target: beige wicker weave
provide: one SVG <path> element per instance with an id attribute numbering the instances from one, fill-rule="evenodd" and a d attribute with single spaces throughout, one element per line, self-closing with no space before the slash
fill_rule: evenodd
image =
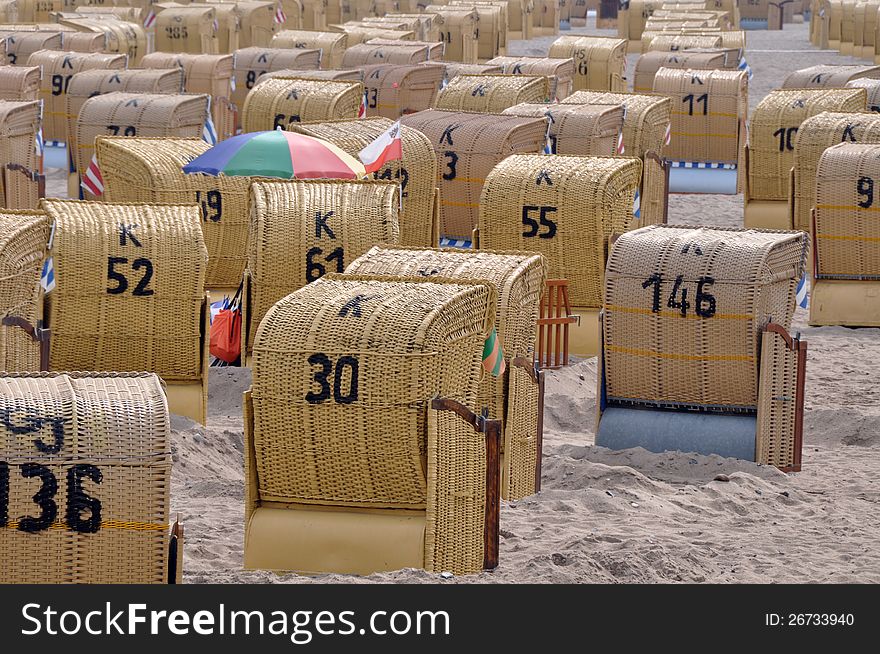
<path id="1" fill-rule="evenodd" d="M 816 177 L 816 212 L 815 217 L 816 277 L 826 279 L 880 280 L 880 227 L 877 220 L 877 200 L 875 182 L 880 176 L 880 144 L 841 143 L 825 150 L 819 159 Z"/>
<path id="2" fill-rule="evenodd" d="M 160 10 L 156 16 L 154 28 L 156 50 L 165 53 L 210 54 L 221 54 L 219 32 L 215 28 L 215 24 L 219 25 L 218 10 L 211 6 L 175 6 L 169 5 L 155 7 Z"/>
<path id="3" fill-rule="evenodd" d="M 437 63 L 444 65 L 446 72 L 446 80 L 449 81 L 460 75 L 491 75 L 502 74 L 502 67 L 497 65 L 463 63 L 444 61 Z M 422 65 L 434 65 L 426 63 Z"/>
<path id="4" fill-rule="evenodd" d="M 250 226 L 247 267 L 250 278 L 247 339 L 248 352 L 260 322 L 275 302 L 329 272 L 343 272 L 347 261 L 355 259 L 377 243 L 397 244 L 399 238 L 398 215 L 398 184 L 382 181 L 312 180 L 303 181 L 256 182 L 251 186 L 250 207 Z"/>
<path id="5" fill-rule="evenodd" d="M 108 69 L 121 70 L 126 67 L 126 59 L 124 55 L 93 53 L 78 53 L 44 50 L 33 53 L 28 60 L 29 66 L 42 66 L 42 78 L 40 96 L 44 103 L 43 118 L 43 133 L 46 140 L 64 140 L 66 136 L 67 119 L 66 102 L 66 94 L 68 86 L 73 75 L 82 71 L 94 69 Z"/>
<path id="6" fill-rule="evenodd" d="M 477 63 L 478 57 L 478 47 L 477 34 L 479 17 L 475 9 L 470 9 L 463 7 L 450 7 L 443 5 L 426 5 L 425 12 L 434 14 L 439 17 L 440 38 L 446 45 L 444 59 L 464 63 Z"/>
<path id="7" fill-rule="evenodd" d="M 610 93 L 587 91 L 579 91 L 562 101 L 562 104 L 621 105 L 625 107 L 623 134 L 623 143 L 626 156 L 635 156 L 643 159 L 643 181 L 640 200 L 641 204 L 641 225 L 661 223 L 665 222 L 667 189 L 666 172 L 656 156 L 664 150 L 666 130 L 670 128 L 672 104 L 671 99 L 652 95 L 621 93 Z"/>
<path id="8" fill-rule="evenodd" d="M 442 66 L 402 65 L 379 64 L 363 66 L 366 100 L 365 104 L 367 116 L 379 116 L 396 119 L 403 115 L 417 112 L 430 108 L 435 102 L 446 71 Z"/>
<path id="9" fill-rule="evenodd" d="M 506 54 L 508 33 L 508 21 L 506 7 L 502 8 L 500 4 L 467 0 L 465 3 L 454 0 L 447 7 L 448 11 L 456 10 L 467 11 L 471 9 L 477 12 L 478 19 L 477 46 L 477 56 L 479 60 L 487 60 L 497 56 Z"/>
<path id="10" fill-rule="evenodd" d="M 559 0 L 534 0 L 534 8 L 532 16 L 533 22 L 533 34 L 536 36 L 552 36 L 559 33 L 561 8 Z"/>
<path id="11" fill-rule="evenodd" d="M 634 93 L 649 93 L 653 91 L 654 78 L 658 70 L 663 68 L 702 69 L 712 70 L 717 69 L 736 69 L 739 62 L 739 51 L 735 49 L 719 49 L 715 50 L 690 50 L 673 52 L 655 51 L 642 54 L 636 62 L 634 78 Z"/>
<path id="12" fill-rule="evenodd" d="M 282 6 L 286 15 L 289 19 L 282 27 L 289 29 L 321 30 L 326 28 L 326 14 L 327 0 L 282 0 Z M 296 13 L 296 9 L 298 9 L 302 19 L 298 22 L 294 19 L 291 24 L 291 16 Z"/>
<path id="13" fill-rule="evenodd" d="M 402 204 L 399 220 L 400 243 L 405 246 L 420 247 L 437 245 L 439 235 L 436 231 L 435 201 L 438 171 L 437 160 L 431 143 L 425 135 L 413 128 L 402 126 L 401 133 L 403 157 L 401 161 L 392 161 L 373 174 L 375 179 L 399 182 L 401 188 Z M 384 118 L 369 118 L 365 120 L 338 121 L 293 125 L 292 130 L 327 140 L 354 157 L 391 126 L 391 120 Z"/>
<path id="14" fill-rule="evenodd" d="M 664 148 L 664 156 L 674 161 L 738 164 L 742 155 L 746 136 L 745 123 L 748 113 L 748 74 L 743 70 L 703 70 L 660 68 L 654 79 L 654 93 L 671 97 L 673 102 L 671 137 L 670 143 Z"/>
<path id="15" fill-rule="evenodd" d="M 552 154 L 586 156 L 612 156 L 617 154 L 618 142 L 622 134 L 625 110 L 622 105 L 573 105 L 551 104 L 526 104 L 514 106 L 503 111 L 505 115 L 544 117 L 550 118 L 550 125 L 548 134 Z"/>
<path id="16" fill-rule="evenodd" d="M 141 64 L 144 68 L 164 69 L 171 68 L 182 68 L 184 73 L 184 89 L 190 93 L 204 93 L 211 96 L 211 111 L 218 139 L 222 141 L 235 133 L 235 108 L 231 103 L 233 80 L 233 55 L 187 54 L 174 54 L 155 52 L 143 57 Z"/>
<path id="17" fill-rule="evenodd" d="M 96 96 L 85 101 L 76 122 L 76 138 L 77 148 L 74 154 L 75 169 L 82 172 L 87 169 L 95 151 L 95 138 L 99 136 L 125 136 L 200 138 L 208 116 L 209 97 L 205 95 L 179 95 L 113 92 Z"/>
<path id="18" fill-rule="evenodd" d="M 246 95 L 254 86 L 260 77 L 269 72 L 284 70 L 315 70 L 319 68 L 322 54 L 320 49 L 299 49 L 265 48 L 252 47 L 238 50 L 233 53 L 233 72 L 235 83 L 235 87 L 232 94 L 232 101 L 239 108 L 243 107 Z"/>
<path id="19" fill-rule="evenodd" d="M 438 157 L 440 194 L 440 235 L 455 239 L 469 239 L 477 222 L 481 192 L 487 175 L 498 163 L 511 154 L 542 152 L 546 144 L 547 119 L 429 110 L 402 117 L 401 122 L 422 132 L 428 137 Z"/>
<path id="20" fill-rule="evenodd" d="M 58 0 L 19 0 L 18 5 L 18 15 L 17 19 L 23 23 L 49 23 L 51 18 L 50 14 L 55 11 L 60 11 L 62 7 L 62 3 Z"/>
<path id="21" fill-rule="evenodd" d="M 88 99 L 98 95 L 114 92 L 179 94 L 183 86 L 183 73 L 181 69 L 171 70 L 132 69 L 119 71 L 95 69 L 78 73 L 70 78 L 66 95 L 66 118 L 67 122 L 66 139 L 70 153 L 77 153 L 76 123 L 82 106 Z"/>
<path id="22" fill-rule="evenodd" d="M 184 174 L 181 167 L 211 147 L 200 138 L 184 139 L 180 138 L 100 137 L 96 139 L 96 151 L 105 186 L 104 200 L 117 203 L 197 204 L 201 211 L 201 229 L 208 254 L 208 263 L 205 275 L 206 288 L 234 289 L 240 283 L 245 264 L 249 220 L 248 209 L 249 186 L 254 178 L 220 175 Z"/>
<path id="23" fill-rule="evenodd" d="M 103 37 L 103 52 L 123 54 L 128 56 L 128 65 L 133 67 L 139 65 L 142 58 L 147 52 L 147 34 L 140 21 L 128 22 L 114 18 L 108 15 L 97 15 L 93 17 L 82 17 L 60 20 L 59 24 L 64 26 L 73 27 L 79 32 Z M 70 37 L 65 33 L 64 42 Z"/>
<path id="24" fill-rule="evenodd" d="M 575 72 L 574 60 L 570 58 L 514 57 L 507 56 L 493 58 L 487 64 L 500 66 L 502 74 L 523 75 L 536 75 L 548 77 L 551 85 L 549 94 L 551 99 L 560 100 L 570 95 L 573 89 L 573 79 Z"/>
<path id="25" fill-rule="evenodd" d="M 575 66 L 575 74 L 573 82 L 573 90 L 593 90 L 619 92 L 626 91 L 625 69 L 626 41 L 615 38 L 584 36 L 560 36 L 549 48 L 548 56 L 554 58 L 573 58 Z"/>
<path id="26" fill-rule="evenodd" d="M 880 112 L 880 80 L 868 78 L 860 78 L 849 82 L 844 86 L 847 88 L 865 88 L 867 95 L 867 105 L 869 110 L 873 112 Z"/>
<path id="27" fill-rule="evenodd" d="M 0 378 L 0 411 L 25 423 L 0 422 L 0 458 L 8 472 L 8 484 L 0 488 L 5 528 L 0 529 L 0 578 L 5 583 L 123 583 L 134 584 L 180 582 L 178 575 L 169 580 L 170 569 L 182 572 L 182 542 L 177 542 L 177 559 L 169 562 L 169 501 L 171 477 L 170 419 L 161 381 L 155 375 L 144 373 L 3 374 Z M 35 501 L 33 480 L 27 477 L 37 477 L 52 491 L 42 513 Z M 46 491 L 37 492 L 37 502 Z"/>
<path id="28" fill-rule="evenodd" d="M 399 20 L 412 20 L 417 23 L 410 28 L 416 32 L 416 40 L 430 42 L 437 42 L 439 39 L 439 18 L 436 14 L 430 13 L 401 13 L 389 12 L 383 17 L 366 17 L 364 21 Z"/>
<path id="29" fill-rule="evenodd" d="M 5 36 L 7 63 L 16 66 L 27 66 L 29 58 L 33 53 L 43 50 L 62 50 L 62 37 L 61 32 L 4 32 L 0 27 L 0 35 Z"/>
<path id="30" fill-rule="evenodd" d="M 388 276 L 410 276 L 439 277 L 463 280 L 485 280 L 493 283 L 498 291 L 496 326 L 505 357 L 510 362 L 521 356 L 530 363 L 534 360 L 536 325 L 545 278 L 543 257 L 530 253 L 510 253 L 453 249 L 412 249 L 376 246 L 348 266 L 346 273 Z M 505 420 L 502 465 L 502 494 L 505 499 L 519 499 L 538 491 L 536 472 L 541 454 L 538 439 L 538 414 L 523 410 L 522 405 L 528 406 L 536 392 L 537 380 L 529 384 L 513 382 L 516 366 L 510 366 L 505 374 L 498 377 L 483 374 L 477 395 L 476 408 L 488 407 L 490 417 Z"/>
<path id="31" fill-rule="evenodd" d="M 376 44 L 362 43 L 349 47 L 343 55 L 341 68 L 350 68 L 376 64 L 416 64 L 430 59 L 430 52 L 428 46 L 417 44 L 410 45 L 408 41 L 401 41 L 399 46 L 392 47 Z"/>
<path id="32" fill-rule="evenodd" d="M 364 96 L 364 85 L 358 82 L 305 80 L 300 78 L 272 78 L 261 82 L 247 96 L 241 114 L 242 130 L 246 132 L 265 130 L 286 129 L 293 123 L 322 121 L 339 119 L 356 118 Z"/>
<path id="33" fill-rule="evenodd" d="M 801 125 L 796 140 L 793 159 L 794 163 L 794 228 L 811 233 L 811 212 L 816 203 L 816 177 L 819 160 L 825 150 L 839 143 L 880 144 L 880 115 L 873 113 L 842 113 L 824 112 L 806 119 Z"/>
<path id="34" fill-rule="evenodd" d="M 273 1 L 248 0 L 244 2 L 236 2 L 235 6 L 240 13 L 240 28 L 238 48 L 260 47 L 265 48 L 269 47 L 278 26 L 275 17 L 277 3 Z"/>
<path id="35" fill-rule="evenodd" d="M 0 100 L 15 101 L 33 101 L 38 99 L 41 80 L 41 69 L 37 66 L 32 67 L 16 66 L 0 66 Z"/>
<path id="36" fill-rule="evenodd" d="M 794 147 L 796 135 L 801 124 L 805 119 L 825 111 L 857 112 L 866 110 L 866 95 L 863 89 L 786 89 L 772 91 L 760 101 L 753 113 L 750 123 L 749 193 L 752 198 L 759 200 L 788 200 L 790 171 L 794 163 Z"/>
<path id="37" fill-rule="evenodd" d="M 436 108 L 441 110 L 498 113 L 516 104 L 525 103 L 546 102 L 550 101 L 550 80 L 545 76 L 507 75 L 459 75 L 450 81 L 437 97 Z"/>
<path id="38" fill-rule="evenodd" d="M 407 41 L 383 39 L 376 38 L 366 41 L 361 45 L 374 46 L 382 46 L 386 52 L 392 52 L 397 49 L 408 50 L 421 47 L 427 49 L 426 58 L 429 61 L 440 61 L 444 59 L 445 43 L 440 41 L 406 40 Z M 433 14 L 421 14 L 427 17 L 436 16 Z"/>
<path id="39" fill-rule="evenodd" d="M 296 70 L 285 69 L 277 71 L 269 72 L 257 78 L 256 85 L 269 79 L 288 78 L 316 80 L 341 81 L 354 81 L 359 82 L 363 81 L 363 73 L 360 69 L 344 70 Z"/>
<path id="40" fill-rule="evenodd" d="M 366 24 L 368 25 L 328 25 L 328 29 L 333 30 L 338 30 L 344 32 L 348 35 L 348 43 L 349 47 L 377 38 L 395 40 L 414 40 L 415 36 L 415 32 L 408 30 L 402 30 L 386 29 L 380 26 Z"/>
<path id="41" fill-rule="evenodd" d="M 266 316 L 254 345 L 253 388 L 246 396 L 246 511 L 245 566 L 313 572 L 370 572 L 410 566 L 465 575 L 496 564 L 489 559 L 496 503 L 489 500 L 488 435 L 477 432 L 453 411 L 438 411 L 432 398 L 450 398 L 473 406 L 481 369 L 479 347 L 492 327 L 497 295 L 491 284 L 345 276 L 323 279 L 284 298 Z M 321 365 L 335 371 L 325 387 L 319 384 Z M 279 533 L 297 538 L 278 542 Z"/>
<path id="42" fill-rule="evenodd" d="M 29 324 L 36 327 L 42 315 L 40 283 L 41 270 L 49 234 L 48 220 L 43 212 L 16 212 L 0 209 L 0 317 L 13 316 L 22 318 Z M 0 325 L 0 369 L 8 371 L 40 370 L 40 347 L 21 327 Z"/>
<path id="43" fill-rule="evenodd" d="M 284 49 L 318 49 L 322 51 L 321 65 L 322 69 L 336 69 L 341 67 L 343 54 L 348 45 L 348 36 L 343 32 L 328 32 L 301 30 L 284 30 L 275 34 L 270 47 Z"/>
<path id="44" fill-rule="evenodd" d="M 205 373 L 202 366 L 202 330 L 205 270 L 208 258 L 200 227 L 200 213 L 196 206 L 97 203 L 45 199 L 41 205 L 54 223 L 55 234 L 52 251 L 57 286 L 50 295 L 49 320 L 52 330 L 49 365 L 52 370 L 91 370 L 106 371 L 145 370 L 160 375 L 164 380 L 199 381 Z"/>
<path id="45" fill-rule="evenodd" d="M 548 277 L 568 279 L 570 303 L 577 307 L 599 308 L 602 301 L 603 275 L 608 237 L 613 233 L 622 233 L 632 228 L 634 196 L 641 180 L 641 162 L 638 158 L 513 155 L 497 165 L 487 178 L 480 201 L 479 229 L 481 247 L 499 250 L 521 250 L 539 252 L 547 258 Z"/>
<path id="46" fill-rule="evenodd" d="M 651 226 L 619 236 L 610 252 L 607 266 L 604 305 L 604 360 L 607 398 L 651 403 L 754 408 L 758 403 L 759 333 L 770 319 L 788 329 L 794 311 L 796 287 L 803 274 L 808 240 L 804 233 L 700 228 L 681 226 Z"/>
<path id="47" fill-rule="evenodd" d="M 82 52 L 87 53 L 102 52 L 106 50 L 106 35 L 102 33 L 78 32 L 66 32 L 62 34 L 62 50 L 70 52 Z"/>
<path id="48" fill-rule="evenodd" d="M 642 39 L 642 52 L 659 51 L 680 51 L 692 49 L 708 49 L 724 47 L 723 40 L 720 34 L 716 35 L 704 35 L 670 34 L 661 33 L 648 40 Z"/>
<path id="49" fill-rule="evenodd" d="M 863 78 L 880 79 L 880 66 L 866 65 L 817 65 L 790 73 L 783 82 L 782 88 L 845 88 L 850 81 Z"/>
<path id="50" fill-rule="evenodd" d="M 17 164 L 31 170 L 35 170 L 37 166 L 37 161 L 34 144 L 40 124 L 40 105 L 38 101 L 18 102 L 8 102 L 0 100 L 0 161 L 2 165 L 11 164 Z"/>

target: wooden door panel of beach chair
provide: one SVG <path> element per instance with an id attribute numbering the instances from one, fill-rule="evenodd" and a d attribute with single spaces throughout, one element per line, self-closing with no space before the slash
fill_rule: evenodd
<path id="1" fill-rule="evenodd" d="M 340 81 L 322 81 L 297 78 L 271 78 L 263 81 L 248 93 L 241 114 L 242 131 L 247 132 L 280 129 L 288 129 L 290 125 L 297 123 L 357 118 L 364 96 L 364 85 L 358 82 Z"/>
<path id="2" fill-rule="evenodd" d="M 38 99 L 41 79 L 41 69 L 37 66 L 32 67 L 18 66 L 0 66 L 0 100 L 11 101 L 34 101 Z"/>
<path id="3" fill-rule="evenodd" d="M 378 243 L 396 244 L 399 239 L 398 213 L 399 209 L 398 184 L 384 181 L 312 180 L 300 181 L 254 182 L 251 187 L 250 204 L 250 225 L 247 266 L 251 284 L 246 290 L 251 311 L 249 325 L 242 325 L 248 332 L 246 352 L 251 350 L 262 318 L 278 300 L 328 273 L 343 271 L 347 263 Z"/>
<path id="4" fill-rule="evenodd" d="M 76 124 L 83 104 L 89 99 L 95 96 L 113 92 L 179 94 L 183 88 L 183 69 L 133 69 L 117 71 L 96 69 L 78 73 L 71 78 L 66 95 L 66 117 L 67 121 L 66 142 L 69 148 L 69 156 L 74 156 L 79 151 L 76 130 Z"/>
<path id="5" fill-rule="evenodd" d="M 249 218 L 248 209 L 249 184 L 255 179 L 248 177 L 183 173 L 182 166 L 211 148 L 201 137 L 188 139 L 169 137 L 157 138 L 121 137 L 97 137 L 96 151 L 105 186 L 103 200 L 116 203 L 196 204 L 201 212 L 201 230 L 208 253 L 208 263 L 205 275 L 205 286 L 210 290 L 221 290 L 232 294 L 239 285 L 246 262 Z"/>
<path id="6" fill-rule="evenodd" d="M 668 170 L 661 157 L 671 125 L 672 102 L 670 98 L 642 94 L 577 91 L 560 104 L 619 105 L 625 106 L 623 129 L 624 156 L 634 156 L 642 158 L 643 168 L 640 201 L 641 218 L 634 226 L 665 223 L 668 204 Z"/>
<path id="7" fill-rule="evenodd" d="M 43 78 L 41 83 L 40 98 L 43 102 L 43 135 L 45 140 L 56 140 L 63 141 L 66 137 L 67 120 L 66 95 L 72 75 L 82 71 L 94 69 L 104 69 L 123 70 L 126 66 L 126 57 L 122 55 L 95 53 L 74 53 L 43 50 L 36 52 L 28 58 L 28 63 L 32 66 L 37 65 L 42 67 Z"/>
<path id="8" fill-rule="evenodd" d="M 325 30 L 327 23 L 326 18 L 327 4 L 327 0 L 302 0 L 301 5 L 301 19 L 298 25 L 295 20 L 291 22 L 290 16 L 295 11 L 294 6 L 295 0 L 287 0 L 282 3 L 284 11 L 288 18 L 287 22 L 281 26 L 284 29 Z"/>
<path id="9" fill-rule="evenodd" d="M 40 279 L 49 233 L 48 219 L 44 213 L 37 211 L 16 211 L 0 208 L 0 318 L 14 317 L 22 319 L 28 325 L 35 328 L 41 327 L 42 313 Z M 35 340 L 20 326 L 0 324 L 0 369 L 11 372 L 40 370 L 40 358 L 41 344 Z"/>
<path id="10" fill-rule="evenodd" d="M 560 4 L 559 0 L 535 0 L 534 4 L 533 23 L 534 24 L 533 33 L 535 37 L 544 36 L 552 36 L 559 33 L 560 25 Z"/>
<path id="11" fill-rule="evenodd" d="M 445 5 L 427 5 L 423 11 L 438 15 L 441 40 L 446 44 L 444 58 L 445 60 L 466 63 L 478 63 L 478 46 L 477 35 L 479 16 L 473 8 L 461 7 L 456 8 Z"/>
<path id="12" fill-rule="evenodd" d="M 403 125 L 401 129 L 402 160 L 389 162 L 373 174 L 374 179 L 399 182 L 402 204 L 399 220 L 399 241 L 402 246 L 417 247 L 435 246 L 439 241 L 439 216 L 435 207 L 437 191 L 438 165 L 432 144 L 426 136 L 416 129 Z M 385 118 L 362 119 L 293 125 L 293 131 L 327 140 L 354 157 L 391 126 L 392 120 Z"/>
<path id="13" fill-rule="evenodd" d="M 816 176 L 816 202 L 811 232 L 814 240 L 813 280 L 810 307 L 810 325 L 880 326 L 880 312 L 877 301 L 880 293 L 880 230 L 877 226 L 874 193 L 875 181 L 880 173 L 877 159 L 880 154 L 880 144 L 841 143 L 825 150 L 819 160 Z"/>
<path id="14" fill-rule="evenodd" d="M 550 120 L 548 136 L 552 154 L 586 156 L 613 156 L 618 154 L 618 146 L 621 141 L 625 113 L 623 105 L 576 105 L 524 103 L 505 109 L 502 113 L 506 115 L 545 117 Z"/>
<path id="15" fill-rule="evenodd" d="M 181 582 L 183 550 L 182 527 L 171 523 L 169 508 L 171 469 L 170 416 L 161 380 L 151 373 L 3 373 L 0 377 L 0 408 L 6 413 L 41 418 L 31 422 L 28 438 L 22 438 L 20 426 L 0 422 L 0 458 L 8 472 L 3 500 L 11 520 L 0 531 L 0 575 L 5 583 L 96 583 L 157 584 Z M 35 516 L 33 483 L 25 472 L 28 466 L 39 471 L 45 487 L 55 488 L 51 503 L 57 507 L 57 517 Z"/>
<path id="16" fill-rule="evenodd" d="M 245 567 L 314 573 L 339 572 L 363 574 L 409 566 L 465 574 L 497 566 L 497 521 L 500 436 L 500 421 L 487 420 L 472 412 L 481 370 L 481 345 L 492 328 L 497 295 L 493 285 L 436 279 L 332 275 L 302 288 L 276 303 L 265 317 L 254 345 L 252 390 L 245 395 L 246 452 Z"/>
<path id="17" fill-rule="evenodd" d="M 76 139 L 75 166 L 82 176 L 95 154 L 95 138 L 102 136 L 122 136 L 200 138 L 208 118 L 209 95 L 179 95 L 113 92 L 96 96 L 83 102 L 76 124 Z M 88 191 L 84 189 L 85 199 L 94 199 Z"/>
<path id="18" fill-rule="evenodd" d="M 269 72 L 284 70 L 315 70 L 320 67 L 321 55 L 321 49 L 297 49 L 263 48 L 252 47 L 238 50 L 233 53 L 234 61 L 233 65 L 235 85 L 232 95 L 232 101 L 236 107 L 243 107 L 246 95 L 263 75 Z"/>
<path id="19" fill-rule="evenodd" d="M 860 113 L 822 112 L 803 121 L 798 131 L 794 152 L 794 185 L 793 194 L 794 228 L 808 233 L 812 232 L 811 223 L 811 214 L 816 205 L 816 179 L 819 160 L 825 150 L 839 143 L 846 142 L 865 144 L 880 144 L 880 113 Z"/>
<path id="20" fill-rule="evenodd" d="M 434 105 L 445 74 L 443 66 L 401 65 L 378 64 L 360 67 L 363 71 L 366 96 L 366 115 L 385 117 L 396 121 L 400 116 L 428 109 Z"/>
<path id="21" fill-rule="evenodd" d="M 571 351 L 578 355 L 593 355 L 597 349 L 594 324 L 602 304 L 602 293 L 608 237 L 632 229 L 634 201 L 641 177 L 641 161 L 637 158 L 513 155 L 497 165 L 487 178 L 480 201 L 479 230 L 480 247 L 499 250 L 524 250 L 542 253 L 547 261 L 548 277 L 569 279 L 569 296 L 574 312 L 583 314 L 582 325 L 571 329 Z"/>
<path id="22" fill-rule="evenodd" d="M 573 81 L 573 91 L 588 90 L 619 92 L 626 91 L 625 69 L 626 41 L 621 39 L 605 37 L 577 36 L 560 36 L 549 48 L 548 57 L 557 58 L 573 58 L 575 67 L 575 75 Z"/>
<path id="23" fill-rule="evenodd" d="M 603 353 L 598 412 L 597 444 L 616 449 L 641 446 L 651 451 L 678 450 L 737 457 L 787 468 L 793 465 L 797 417 L 802 409 L 803 369 L 797 372 L 797 357 L 805 356 L 805 346 L 787 334 L 795 306 L 796 288 L 804 273 L 808 239 L 803 232 L 720 229 L 680 226 L 651 226 L 619 236 L 611 247 L 606 274 L 603 321 Z M 770 332 L 783 336 L 779 343 Z"/>
<path id="24" fill-rule="evenodd" d="M 575 67 L 574 60 L 570 58 L 526 57 L 501 56 L 490 60 L 487 64 L 500 66 L 502 74 L 546 76 L 550 82 L 549 97 L 551 101 L 557 101 L 570 95 L 573 90 L 573 80 L 575 73 Z"/>
<path id="25" fill-rule="evenodd" d="M 509 362 L 506 372 L 497 377 L 485 373 L 480 380 L 476 403 L 478 409 L 488 408 L 490 418 L 502 420 L 504 424 L 502 443 L 502 496 L 506 499 L 515 500 L 537 492 L 536 481 L 540 457 L 538 416 L 539 384 L 538 372 L 534 369 L 536 324 L 540 300 L 546 275 L 543 256 L 532 253 L 453 249 L 419 249 L 376 245 L 346 268 L 346 274 L 404 277 L 408 276 L 435 277 L 459 280 L 485 280 L 494 284 L 498 291 L 498 304 L 496 312 L 496 327 L 505 360 Z"/>
<path id="26" fill-rule="evenodd" d="M 749 196 L 747 200 L 788 201 L 790 172 L 794 164 L 794 148 L 797 133 L 802 122 L 808 118 L 824 111 L 855 112 L 866 110 L 866 96 L 863 89 L 785 89 L 772 91 L 759 102 L 752 115 L 750 123 L 749 154 Z"/>
<path id="27" fill-rule="evenodd" d="M 202 54 L 172 54 L 160 52 L 155 52 L 143 57 L 142 67 L 157 69 L 179 68 L 183 70 L 184 78 L 184 88 L 187 93 L 204 93 L 211 96 L 211 112 L 218 140 L 224 140 L 235 134 L 235 113 L 241 109 L 231 102 L 233 82 L 233 58 L 231 54 L 218 55 Z"/>
<path id="28" fill-rule="evenodd" d="M 271 48 L 290 49 L 318 49 L 322 51 L 321 68 L 327 70 L 337 69 L 341 67 L 343 54 L 348 46 L 348 36 L 343 32 L 334 32 L 299 30 L 285 30 L 275 33 L 271 43 Z"/>
<path id="29" fill-rule="evenodd" d="M 546 145 L 547 119 L 434 110 L 428 110 L 402 117 L 401 123 L 419 130 L 428 137 L 436 153 L 439 168 L 440 206 L 440 235 L 447 238 L 470 240 L 478 218 L 480 195 L 486 177 L 496 164 L 509 155 L 517 153 L 541 153 Z"/>
<path id="30" fill-rule="evenodd" d="M 171 410 L 204 424 L 207 394 L 207 325 L 204 283 L 207 255 L 200 226 L 201 215 L 196 205 L 121 204 L 45 199 L 40 204 L 54 224 L 53 256 L 56 286 L 47 299 L 48 323 L 52 331 L 49 365 L 50 370 L 92 370 L 99 371 L 140 370 L 157 373 L 167 385 Z"/>

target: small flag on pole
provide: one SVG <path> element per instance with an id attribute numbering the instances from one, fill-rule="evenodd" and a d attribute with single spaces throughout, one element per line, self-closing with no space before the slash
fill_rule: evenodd
<path id="1" fill-rule="evenodd" d="M 361 102 L 360 106 L 358 110 L 358 116 L 357 114 L 358 119 L 366 119 L 367 99 L 367 92 L 365 89 Z"/>
<path id="2" fill-rule="evenodd" d="M 554 121 L 552 117 L 548 112 L 547 116 L 548 120 L 547 128 L 545 136 L 545 146 L 543 152 L 546 155 L 553 155 L 553 141 L 550 134 L 551 128 Z"/>
<path id="3" fill-rule="evenodd" d="M 144 28 L 148 28 L 152 27 L 156 20 L 156 16 L 155 11 L 151 10 L 147 16 L 144 21 L 143 26 Z"/>
<path id="4" fill-rule="evenodd" d="M 44 261 L 40 281 L 41 287 L 45 293 L 49 293 L 54 289 L 56 284 L 55 279 L 54 264 L 54 260 L 52 256 L 50 256 Z"/>
<path id="5" fill-rule="evenodd" d="M 804 274 L 799 281 L 796 290 L 796 302 L 799 307 L 806 309 L 808 305 L 808 296 L 806 280 L 806 275 Z"/>
<path id="6" fill-rule="evenodd" d="M 276 5 L 275 20 L 276 23 L 281 24 L 286 23 L 286 16 L 281 5 Z"/>
<path id="7" fill-rule="evenodd" d="M 506 371 L 506 366 L 500 341 L 497 334 L 497 330 L 493 328 L 492 332 L 490 333 L 485 342 L 482 357 L 482 364 L 484 369 L 496 377 L 501 375 Z"/>
<path id="8" fill-rule="evenodd" d="M 640 219 L 640 193 L 638 189 L 636 189 L 635 194 L 633 206 L 633 215 L 636 219 Z"/>
<path id="9" fill-rule="evenodd" d="M 40 127 L 36 133 L 35 142 L 35 148 L 36 156 L 42 157 L 44 153 L 44 149 L 45 145 L 44 140 L 42 127 Z"/>
<path id="10" fill-rule="evenodd" d="M 215 32 L 219 31 L 219 23 L 217 19 L 215 18 L 213 22 L 213 31 Z"/>
<path id="11" fill-rule="evenodd" d="M 104 184 L 102 175 L 98 163 L 96 155 L 93 155 L 90 163 L 83 176 L 81 187 L 90 193 L 95 196 L 99 196 L 103 195 L 104 189 Z"/>
<path id="12" fill-rule="evenodd" d="M 671 142 L 671 123 L 667 125 L 665 133 L 664 142 L 665 145 L 669 145 Z"/>
<path id="13" fill-rule="evenodd" d="M 359 158 L 364 165 L 366 173 L 371 173 L 380 169 L 389 161 L 402 159 L 401 125 L 399 121 L 394 123 L 384 132 L 359 152 Z"/>
<path id="14" fill-rule="evenodd" d="M 622 156 L 625 152 L 625 148 L 623 138 L 623 133 L 622 130 L 619 134 L 617 146 L 617 154 Z"/>
<path id="15" fill-rule="evenodd" d="M 744 56 L 742 56 L 739 62 L 738 66 L 738 70 L 745 71 L 749 80 L 753 79 L 753 73 Z"/>

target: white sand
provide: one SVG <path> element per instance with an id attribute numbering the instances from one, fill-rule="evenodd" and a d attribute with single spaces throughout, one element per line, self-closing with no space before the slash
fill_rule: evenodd
<path id="1" fill-rule="evenodd" d="M 797 310 L 794 327 L 809 339 L 805 434 L 804 472 L 788 475 L 750 462 L 680 453 L 651 454 L 641 449 L 613 452 L 592 445 L 596 375 L 593 359 L 550 374 L 547 385 L 542 493 L 522 501 L 502 504 L 500 566 L 493 572 L 457 578 L 444 582 L 880 582 L 880 491 L 875 475 L 880 467 L 880 329 L 807 328 L 805 311 Z M 441 578 L 417 569 L 359 578 L 341 575 L 308 578 L 242 571 L 243 527 L 243 442 L 240 394 L 249 384 L 249 370 L 213 370 L 210 382 L 210 427 L 206 430 L 183 419 L 175 419 L 172 505 L 187 529 L 185 576 L 186 582 L 438 582 Z M 819 63 L 854 63 L 860 60 L 811 49 L 805 25 L 787 25 L 784 32 L 749 32 L 749 61 L 755 73 L 749 100 L 752 107 L 790 71 Z M 670 222 L 740 227 L 742 220 L 742 196 L 677 196 L 670 198 Z M 513 53 L 545 54 L 552 37 L 511 44 Z M 52 188 L 63 189 L 63 177 L 56 175 Z M 723 473 L 730 481 L 714 480 Z M 629 56 L 630 72 L 636 58 Z"/>

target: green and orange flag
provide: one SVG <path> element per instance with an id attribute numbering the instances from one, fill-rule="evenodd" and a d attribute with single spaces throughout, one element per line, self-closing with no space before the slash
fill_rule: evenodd
<path id="1" fill-rule="evenodd" d="M 501 375 L 506 371 L 506 366 L 500 341 L 495 328 L 491 331 L 485 342 L 482 357 L 482 364 L 485 369 L 496 377 Z"/>

